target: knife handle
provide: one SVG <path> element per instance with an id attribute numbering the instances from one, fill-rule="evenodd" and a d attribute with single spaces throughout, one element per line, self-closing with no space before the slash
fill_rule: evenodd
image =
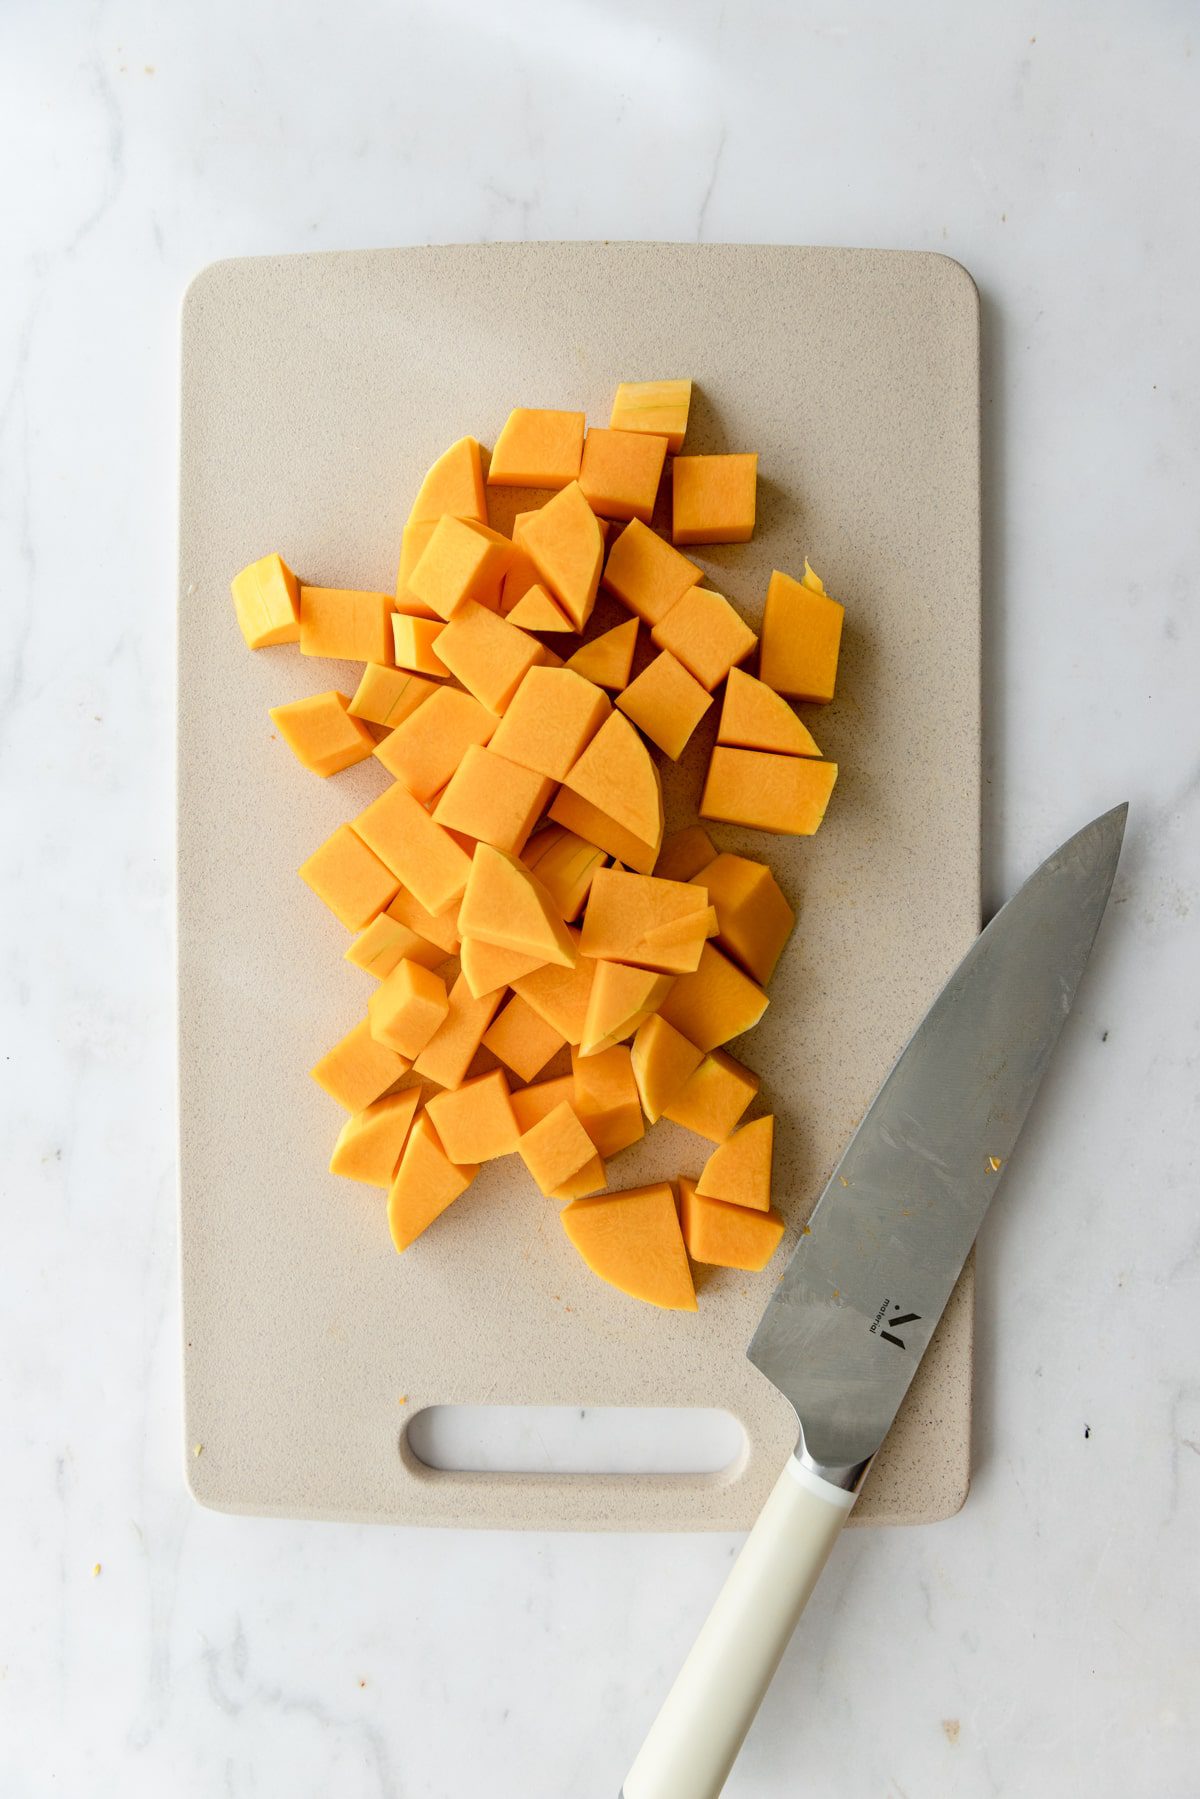
<path id="1" fill-rule="evenodd" d="M 620 1799 L 717 1799 L 804 1608 L 857 1496 L 827 1481 L 793 1456 L 785 1467 L 726 1580 L 625 1781 Z"/>

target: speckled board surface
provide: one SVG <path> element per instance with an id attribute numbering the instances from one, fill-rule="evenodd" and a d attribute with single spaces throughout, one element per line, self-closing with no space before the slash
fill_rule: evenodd
<path id="1" fill-rule="evenodd" d="M 842 773 L 824 829 L 811 841 L 711 828 L 718 845 L 767 857 L 799 912 L 799 924 L 745 1051 L 778 1118 L 777 1197 L 790 1222 L 782 1259 L 888 1065 L 978 927 L 979 705 L 978 313 L 975 289 L 961 267 L 937 255 L 790 248 L 569 244 L 418 249 L 218 263 L 195 281 L 184 304 L 179 659 L 179 920 L 181 1195 L 188 1479 L 199 1501 L 228 1511 L 443 1525 L 666 1529 L 749 1527 L 795 1440 L 792 1411 L 743 1355 L 773 1277 L 709 1273 L 696 1315 L 665 1314 L 629 1301 L 589 1276 L 521 1167 L 496 1162 L 404 1258 L 390 1248 L 382 1194 L 325 1172 L 341 1115 L 306 1070 L 362 1013 L 371 981 L 341 958 L 347 934 L 294 876 L 299 861 L 386 782 L 374 764 L 321 783 L 301 771 L 269 728 L 268 705 L 356 680 L 353 666 L 302 659 L 294 646 L 248 654 L 235 622 L 227 584 L 238 567 L 274 548 L 314 584 L 390 588 L 403 517 L 422 471 L 446 443 L 467 432 L 491 443 L 512 404 L 578 407 L 605 424 L 615 380 L 689 373 L 698 384 L 688 448 L 760 452 L 759 526 L 753 543 L 691 552 L 756 624 L 771 567 L 800 571 L 805 552 L 849 610 L 837 701 L 803 715 Z M 463 1474 L 427 1470 L 406 1445 L 402 1421 L 430 1403 L 725 1406 L 744 1423 L 749 1449 L 734 1469 L 706 1476 Z M 956 1510 L 968 1486 L 972 1302 L 969 1265 L 854 1515 L 858 1523 L 928 1521 Z M 615 1185 L 700 1169 L 707 1145 L 665 1124 L 610 1165 Z M 669 829 L 692 816 L 716 720 L 709 718 L 666 780 Z"/>

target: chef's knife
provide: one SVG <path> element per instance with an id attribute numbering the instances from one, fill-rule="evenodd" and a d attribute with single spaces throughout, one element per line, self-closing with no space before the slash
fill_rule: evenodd
<path id="1" fill-rule="evenodd" d="M 1093 821 L 1056 851 L 993 918 L 947 983 L 891 1071 L 839 1162 L 749 1345 L 749 1358 L 794 1405 L 799 1419 L 798 1447 L 780 1476 L 625 1781 L 621 1799 L 717 1799 L 775 1670 L 943 1312 L 1004 1171 L 1077 989 L 1110 893 L 1127 817 L 1124 804 Z"/>

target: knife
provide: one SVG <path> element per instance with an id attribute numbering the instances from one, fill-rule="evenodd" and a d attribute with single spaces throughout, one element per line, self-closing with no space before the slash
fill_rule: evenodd
<path id="1" fill-rule="evenodd" d="M 717 1799 L 781 1657 L 927 1347 L 1001 1179 L 1076 992 L 1111 890 L 1128 813 L 1124 804 L 1095 819 L 1058 849 L 992 919 L 949 980 L 895 1064 L 835 1169 L 748 1347 L 749 1359 L 796 1407 L 799 1442 L 759 1516 L 623 1785 L 621 1799 Z"/>

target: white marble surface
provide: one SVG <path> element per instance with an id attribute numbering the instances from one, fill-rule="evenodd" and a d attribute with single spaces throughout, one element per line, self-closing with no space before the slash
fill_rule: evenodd
<path id="1" fill-rule="evenodd" d="M 1199 273 L 1197 16 L 1186 4 L 865 5 L 400 4 L 10 0 L 0 17 L 0 139 L 6 203 L 0 306 L 0 759 L 5 1249 L 0 1261 L 0 1789 L 6 1798 L 609 1799 L 736 1546 L 732 1539 L 455 1536 L 229 1519 L 197 1510 L 182 1485 L 172 1138 L 171 777 L 176 331 L 181 288 L 204 262 L 229 254 L 519 236 L 703 238 L 934 247 L 964 260 L 984 291 L 987 430 L 987 894 L 996 901 L 1068 828 L 1125 795 L 1133 806 L 1127 853 L 1097 959 L 981 1252 L 976 1484 L 954 1522 L 846 1540 L 809 1611 L 727 1792 L 736 1799 L 1199 1792 L 1200 1236 L 1196 1192 L 1200 834 L 1197 725 L 1200 411 L 1195 325 Z"/>

